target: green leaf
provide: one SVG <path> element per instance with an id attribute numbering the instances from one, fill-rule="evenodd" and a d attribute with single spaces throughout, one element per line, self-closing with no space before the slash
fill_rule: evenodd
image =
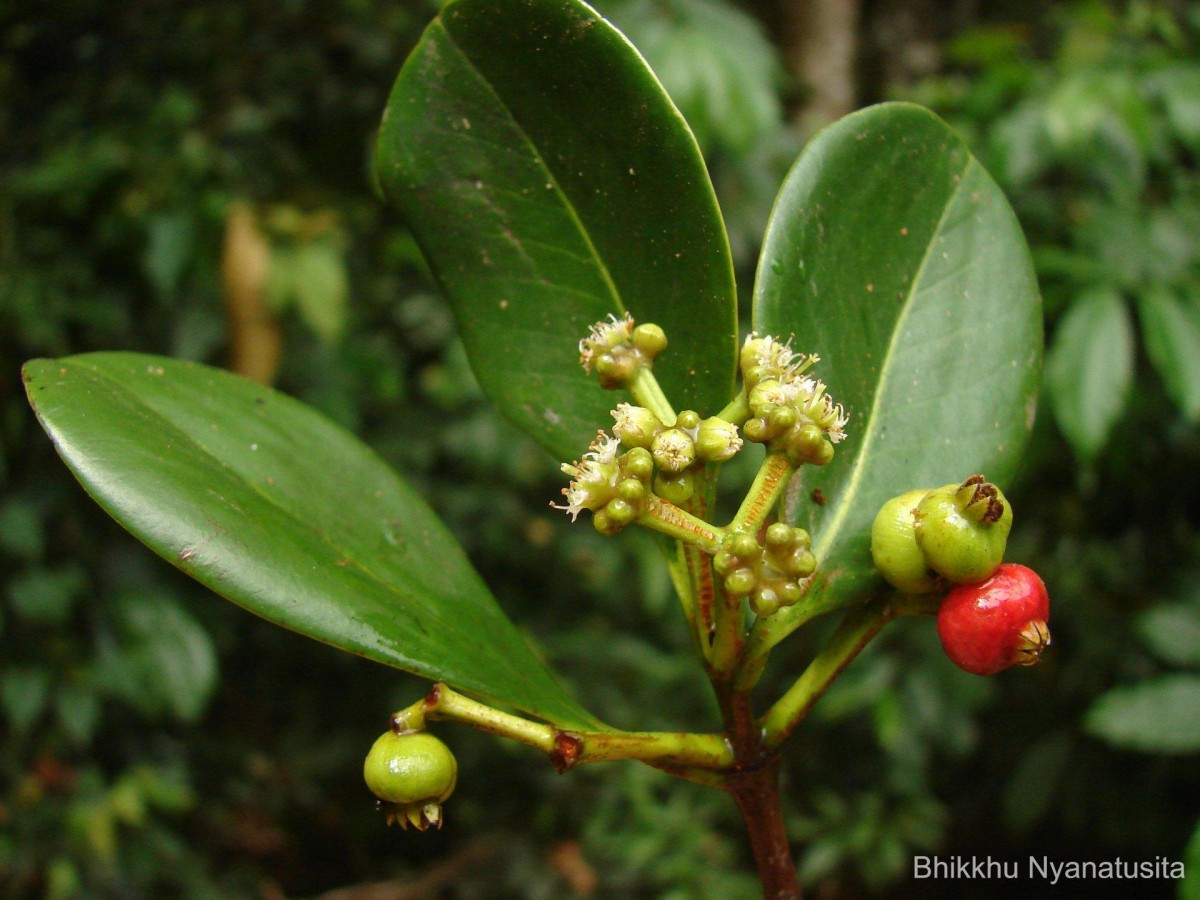
<path id="1" fill-rule="evenodd" d="M 83 591 L 87 584 L 86 572 L 79 566 L 69 564 L 61 568 L 53 569 L 37 568 L 13 578 L 8 591 L 14 612 L 19 616 L 32 622 L 59 624 L 65 621 L 70 612 L 73 601 Z"/>
<path id="2" fill-rule="evenodd" d="M 66 684 L 59 688 L 55 700 L 58 727 L 67 738 L 77 746 L 84 747 L 91 743 L 100 715 L 100 700 L 91 685 Z"/>
<path id="3" fill-rule="evenodd" d="M 24 372 L 30 401 L 61 455 L 95 500 L 152 550 L 220 594 L 271 621 L 367 658 L 408 670 L 570 727 L 593 721 L 557 683 L 498 606 L 449 533 L 421 499 L 358 440 L 300 402 L 220 370 L 141 354 L 101 353 L 28 363 Z"/>
<path id="4" fill-rule="evenodd" d="M 779 127 L 783 115 L 777 89 L 783 78 L 777 50 L 766 36 L 758 18 L 735 6 L 718 0 L 625 0 L 605 5 L 605 12 L 617 23 L 645 57 L 706 151 L 721 147 L 743 157 Z"/>
<path id="5" fill-rule="evenodd" d="M 1200 900 L 1200 821 L 1199 819 L 1185 849 L 1182 862 L 1185 870 L 1185 877 L 1179 886 L 1177 896 L 1180 900 Z"/>
<path id="6" fill-rule="evenodd" d="M 1140 637 L 1154 654 L 1167 663 L 1182 666 L 1200 666 L 1200 609 L 1193 603 L 1181 602 L 1159 605 L 1145 612 L 1136 619 L 1136 629 Z"/>
<path id="7" fill-rule="evenodd" d="M 1119 295 L 1110 290 L 1099 288 L 1077 298 L 1059 323 L 1053 344 L 1047 356 L 1046 383 L 1051 406 L 1060 428 L 1077 454 L 1084 460 L 1093 459 L 1104 446 L 1111 430 L 1125 409 L 1133 381 L 1134 343 L 1132 324 L 1125 303 Z"/>
<path id="8" fill-rule="evenodd" d="M 182 721 L 193 722 L 202 714 L 217 682 L 217 654 L 208 632 L 177 603 L 162 596 L 133 594 L 121 598 L 118 608 L 122 634 L 113 673 L 122 679 L 117 690 L 123 689 L 129 700 L 148 713 L 164 707 Z"/>
<path id="9" fill-rule="evenodd" d="M 1190 60 L 1165 67 L 1149 76 L 1147 85 L 1164 105 L 1167 119 L 1179 140 L 1192 150 L 1200 149 L 1200 69 Z"/>
<path id="10" fill-rule="evenodd" d="M 584 3 L 573 0 L 534 0 L 524 3 L 459 0 L 446 5 L 403 67 L 385 112 L 377 153 L 377 174 L 386 196 L 400 208 L 453 307 L 473 366 L 484 391 L 502 411 L 560 459 L 576 458 L 609 419 L 616 401 L 579 368 L 577 343 L 596 322 L 627 309 L 637 320 L 661 324 L 671 343 L 654 370 L 674 406 L 712 414 L 731 398 L 736 353 L 735 288 L 728 244 L 716 201 L 694 137 L 641 57 L 623 37 Z"/>
<path id="11" fill-rule="evenodd" d="M 940 486 L 979 471 L 1002 483 L 1014 470 L 1033 421 L 1041 356 L 1041 306 L 1027 248 L 1012 212 L 1002 193 L 958 137 L 934 114 L 910 104 L 884 104 L 853 114 L 820 133 L 805 149 L 786 180 L 769 223 L 754 291 L 754 330 L 794 339 L 797 350 L 821 355 L 815 371 L 850 414 L 847 436 L 828 467 L 806 467 L 789 491 L 788 515 L 811 531 L 823 578 L 803 603 L 759 623 L 757 638 L 770 646 L 786 635 L 811 604 L 843 605 L 875 581 L 868 536 L 874 515 L 886 500 L 909 489 Z M 819 488 L 826 504 L 810 502 Z"/>
<path id="12" fill-rule="evenodd" d="M 1163 288 L 1146 291 L 1139 299 L 1138 308 L 1147 354 L 1162 378 L 1169 395 L 1190 423 L 1200 422 L 1200 306 L 1194 301 L 1182 301 Z"/>
<path id="13" fill-rule="evenodd" d="M 0 677 L 0 702 L 13 735 L 24 736 L 38 720 L 45 708 L 49 697 L 51 684 L 50 674 L 45 668 L 29 666 L 18 666 L 7 669 Z"/>
<path id="14" fill-rule="evenodd" d="M 1084 724 L 1088 732 L 1120 748 L 1151 753 L 1170 754 L 1184 754 L 1200 751 L 1200 676 L 1188 675 L 1167 676 L 1112 690 L 1101 696 L 1087 711 Z"/>
<path id="15" fill-rule="evenodd" d="M 184 270 L 191 257 L 195 243 L 195 222 L 190 214 L 174 212 L 155 215 L 148 223 L 147 245 L 142 259 L 143 269 L 147 278 L 160 297 L 169 300 L 173 299 L 178 287 Z"/>
<path id="16" fill-rule="evenodd" d="M 340 336 L 345 327 L 348 286 L 345 263 L 341 252 L 335 244 L 328 240 L 314 240 L 302 244 L 295 250 L 290 262 L 292 269 L 292 286 L 299 311 L 305 323 L 323 340 L 331 343 Z"/>

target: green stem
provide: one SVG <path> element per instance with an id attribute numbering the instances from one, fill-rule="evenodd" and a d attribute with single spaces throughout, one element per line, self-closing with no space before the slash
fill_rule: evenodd
<path id="1" fill-rule="evenodd" d="M 745 618 L 742 598 L 729 595 L 723 588 L 717 587 L 714 603 L 714 629 L 711 652 L 709 661 L 711 669 L 715 672 L 725 674 L 732 672 L 740 663 L 745 648 Z"/>
<path id="2" fill-rule="evenodd" d="M 708 555 L 713 555 L 719 550 L 725 534 L 725 529 L 712 525 L 677 506 L 651 494 L 647 499 L 646 508 L 642 515 L 636 520 L 638 524 L 655 530 L 668 536 L 696 547 Z"/>
<path id="3" fill-rule="evenodd" d="M 715 627 L 716 607 L 716 593 L 712 565 L 712 557 L 691 545 L 683 545 L 683 551 L 688 567 L 690 579 L 697 598 L 697 616 L 694 634 L 699 646 L 702 658 L 707 662 L 711 656 L 713 631 Z"/>
<path id="4" fill-rule="evenodd" d="M 757 532 L 786 488 L 790 478 L 795 470 L 782 453 L 770 453 L 764 459 L 755 478 L 734 518 L 727 527 L 727 531 Z"/>
<path id="5" fill-rule="evenodd" d="M 751 410 L 749 406 L 747 393 L 743 387 L 732 401 L 718 413 L 717 417 L 733 424 L 741 426 L 750 416 Z"/>
<path id="6" fill-rule="evenodd" d="M 748 635 L 742 666 L 738 678 L 738 688 L 749 689 L 757 680 L 772 650 L 788 636 L 813 619 L 838 608 L 837 595 L 822 581 L 828 577 L 819 568 L 816 575 L 805 584 L 805 595 L 796 605 L 782 610 L 770 617 L 758 617 Z"/>
<path id="7" fill-rule="evenodd" d="M 401 722 L 415 730 L 424 729 L 426 720 L 447 720 L 467 724 L 477 729 L 529 745 L 548 753 L 555 752 L 557 729 L 550 724 L 535 722 L 494 708 L 458 693 L 444 683 L 435 683 L 425 698 L 393 716 L 393 723 Z"/>
<path id="8" fill-rule="evenodd" d="M 849 612 L 837 628 L 827 644 L 818 654 L 789 690 L 766 712 L 760 721 L 764 743 L 769 748 L 778 747 L 799 723 L 832 682 L 896 613 L 888 600 L 877 598 Z"/>
<path id="9" fill-rule="evenodd" d="M 422 700 L 393 715 L 393 727 L 399 730 L 423 730 L 429 720 L 453 721 L 534 747 L 548 754 L 560 771 L 591 762 L 633 759 L 674 767 L 715 771 L 726 768 L 733 763 L 732 751 L 722 735 L 675 732 L 594 732 L 561 730 L 550 724 L 535 722 L 494 708 L 458 693 L 444 683 L 437 683 Z"/>
<path id="10" fill-rule="evenodd" d="M 676 413 L 651 370 L 645 366 L 641 366 L 638 370 L 632 381 L 628 386 L 629 390 L 637 404 L 652 411 L 664 425 L 671 426 L 676 422 Z"/>
<path id="11" fill-rule="evenodd" d="M 579 733 L 569 733 L 582 739 L 582 746 L 573 764 L 632 759 L 713 770 L 725 769 L 733 763 L 733 752 L 722 735 L 675 732 L 647 732 Z"/>
<path id="12" fill-rule="evenodd" d="M 686 552 L 687 545 L 682 542 L 676 541 L 671 544 L 675 552 L 668 555 L 667 567 L 672 583 L 679 598 L 683 613 L 691 631 L 695 634 L 697 611 L 697 593 L 690 573 Z"/>

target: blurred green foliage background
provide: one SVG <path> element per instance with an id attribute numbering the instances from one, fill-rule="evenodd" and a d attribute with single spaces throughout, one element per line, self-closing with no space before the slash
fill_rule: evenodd
<path id="1" fill-rule="evenodd" d="M 460 728 L 442 730 L 461 760 L 460 784 L 445 831 L 421 836 L 384 828 L 360 779 L 361 758 L 391 711 L 421 695 L 425 685 L 260 622 L 200 588 L 140 547 L 92 504 L 62 466 L 24 401 L 18 366 L 27 358 L 103 349 L 141 350 L 212 362 L 271 379 L 360 434 L 419 487 L 455 531 L 499 598 L 596 710 L 621 727 L 711 728 L 716 720 L 652 543 L 631 534 L 610 542 L 546 509 L 562 485 L 555 463 L 488 409 L 474 386 L 450 318 L 403 227 L 372 194 L 369 159 L 374 130 L 396 71 L 438 4 L 368 0 L 125 4 L 21 2 L 0 9 L 0 535 L 0 894 L 31 897 L 753 897 L 759 892 L 728 798 L 629 763 L 556 775 L 540 756 Z M 942 655 L 930 621 L 897 623 L 853 666 L 791 742 L 785 774 L 788 816 L 806 881 L 820 898 L 964 896 L 961 885 L 911 882 L 912 854 L 1188 861 L 1186 884 L 1139 883 L 1138 896 L 1200 898 L 1200 564 L 1197 526 L 1200 515 L 1200 12 L 1193 3 L 949 4 L 950 14 L 930 17 L 922 0 L 875 0 L 852 21 L 858 103 L 898 96 L 929 104 L 957 126 L 1012 199 L 1033 248 L 1046 302 L 1049 354 L 1035 439 L 1011 492 L 1018 517 L 1010 557 L 1039 569 L 1053 594 L 1055 645 L 1042 666 L 985 681 L 959 673 Z M 728 0 L 611 0 L 598 4 L 641 48 L 694 128 L 709 159 L 745 285 L 775 190 L 812 126 L 784 1 L 736 5 Z M 769 676 L 781 682 L 815 649 L 811 634 L 782 648 Z M 1010 896 L 1013 883 L 979 883 L 971 896 Z"/>

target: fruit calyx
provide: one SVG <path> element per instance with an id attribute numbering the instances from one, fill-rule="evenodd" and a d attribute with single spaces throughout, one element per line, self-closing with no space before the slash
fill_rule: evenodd
<path id="1" fill-rule="evenodd" d="M 377 798 L 377 806 L 385 812 L 388 826 L 397 821 L 405 830 L 410 824 L 422 832 L 433 826 L 440 829 L 443 821 L 442 804 L 453 793 L 457 779 L 457 761 L 447 746 L 437 738 L 423 731 L 401 730 L 404 726 L 394 717 L 393 728 L 379 737 L 371 747 L 364 762 L 364 779 L 368 787 Z"/>
<path id="2" fill-rule="evenodd" d="M 978 583 L 992 575 L 1002 562 L 1013 519 L 1011 508 L 1000 489 L 980 475 L 972 475 L 960 484 L 951 484 L 929 491 L 917 506 L 914 514 L 916 540 L 930 568 L 951 582 L 958 584 Z"/>

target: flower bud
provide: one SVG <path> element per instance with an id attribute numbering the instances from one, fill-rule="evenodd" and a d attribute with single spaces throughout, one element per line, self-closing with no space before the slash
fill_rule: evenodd
<path id="1" fill-rule="evenodd" d="M 730 536 L 726 542 L 726 548 L 743 560 L 757 559 L 761 548 L 754 536 L 743 532 L 739 532 Z"/>
<path id="2" fill-rule="evenodd" d="M 741 449 L 743 442 L 735 425 L 717 417 L 710 417 L 699 424 L 696 440 L 696 452 L 702 459 L 712 462 L 722 462 L 731 458 Z"/>
<path id="3" fill-rule="evenodd" d="M 604 511 L 611 523 L 622 527 L 632 521 L 639 514 L 635 506 L 622 498 L 618 497 L 610 501 L 606 506 Z"/>
<path id="4" fill-rule="evenodd" d="M 735 570 L 725 577 L 724 583 L 725 591 L 734 596 L 744 596 L 749 594 L 754 587 L 757 581 L 754 571 L 748 567 L 743 567 Z"/>
<path id="5" fill-rule="evenodd" d="M 652 362 L 669 344 L 662 328 L 654 323 L 645 323 L 633 329 L 632 340 L 634 347 L 642 353 L 648 362 Z"/>
<path id="6" fill-rule="evenodd" d="M 648 481 L 653 473 L 653 459 L 647 448 L 634 448 L 623 455 L 622 460 L 623 471 L 628 475 L 644 482 Z"/>
<path id="7" fill-rule="evenodd" d="M 692 498 L 694 491 L 694 480 L 693 473 L 686 470 L 677 474 L 672 474 L 661 472 L 655 477 L 653 485 L 654 493 L 664 500 L 676 505 L 682 505 Z"/>
<path id="8" fill-rule="evenodd" d="M 612 433 L 626 446 L 632 448 L 650 448 L 655 437 L 665 427 L 651 410 L 622 402 L 613 412 L 615 422 Z"/>
<path id="9" fill-rule="evenodd" d="M 603 388 L 612 389 L 628 385 L 633 379 L 639 368 L 639 359 L 629 352 L 620 352 L 622 347 L 617 350 L 599 355 L 594 361 L 594 369 Z"/>

